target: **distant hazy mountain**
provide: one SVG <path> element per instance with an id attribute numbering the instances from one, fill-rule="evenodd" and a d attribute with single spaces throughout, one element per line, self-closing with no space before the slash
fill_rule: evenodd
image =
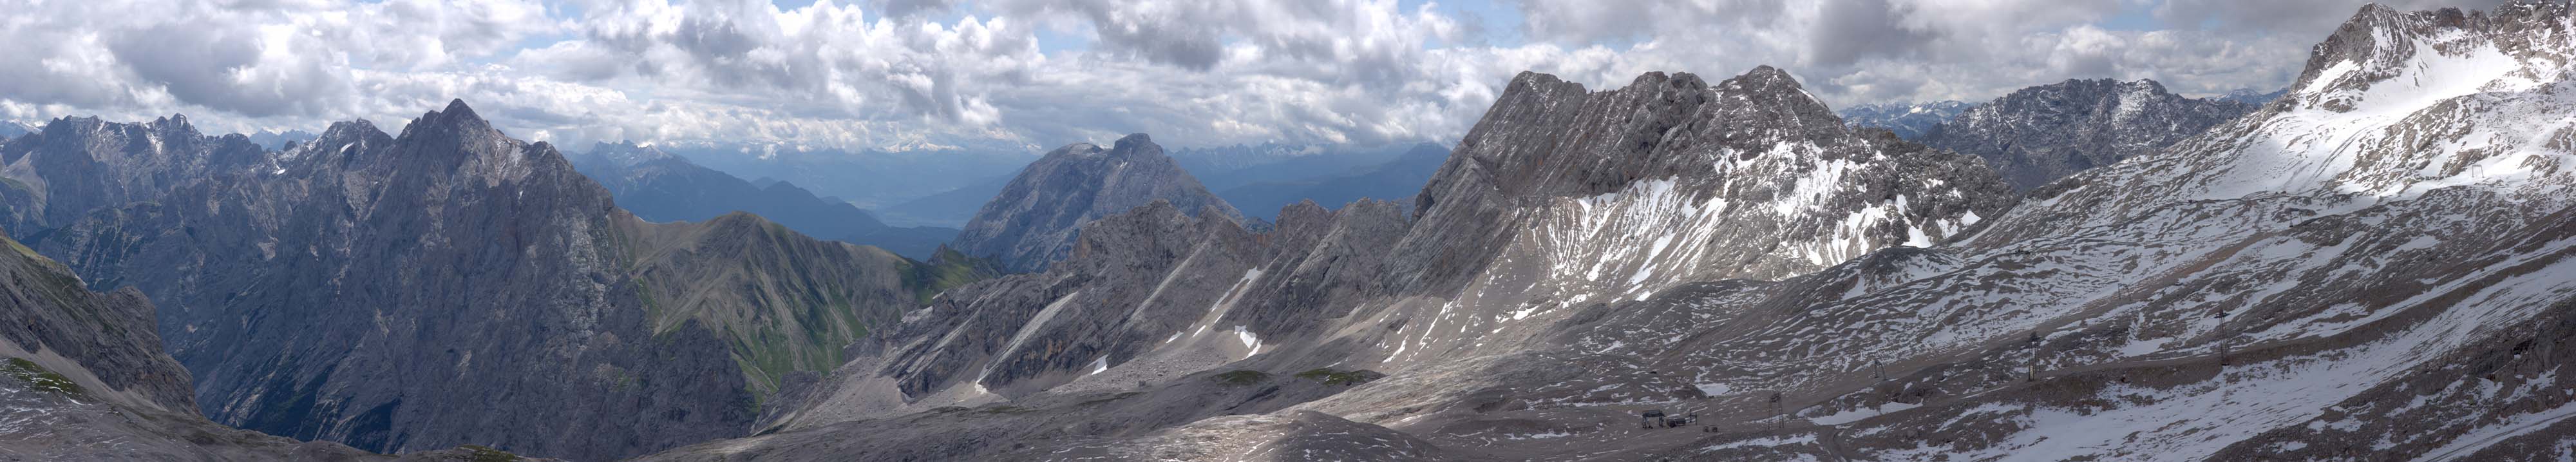
<path id="1" fill-rule="evenodd" d="M 928 260 L 941 245 L 957 236 L 957 228 L 890 226 L 849 203 L 818 196 L 790 182 L 772 180 L 764 183 L 749 182 L 650 147 L 624 143 L 598 143 L 587 153 L 571 157 L 572 165 L 608 189 L 619 205 L 643 219 L 660 222 L 681 221 L 705 221 L 736 211 L 749 212 L 814 237 L 885 248 L 910 258 Z"/>
<path id="2" fill-rule="evenodd" d="M 962 226 L 973 219 L 982 206 L 998 195 L 1013 177 L 1005 175 L 995 177 L 924 197 L 917 198 L 877 210 L 881 218 L 891 223 L 898 223 L 929 226 Z"/>
<path id="3" fill-rule="evenodd" d="M 2259 106 L 2277 99 L 2287 94 L 2289 89 L 2285 88 L 2269 92 L 2263 92 L 2249 88 L 2235 90 L 2226 94 L 2217 96 L 2210 99 L 2243 103 Z"/>
<path id="4" fill-rule="evenodd" d="M 1120 138 L 1110 149 L 1082 142 L 1056 149 L 1026 168 L 984 206 L 958 237 L 954 248 L 975 257 L 996 258 L 1011 272 L 1035 272 L 1073 252 L 1076 231 L 1091 221 L 1156 202 L 1167 202 L 1185 215 L 1222 218 L 1242 223 L 1243 215 L 1200 184 L 1143 133 Z"/>
<path id="5" fill-rule="evenodd" d="M 1406 155 L 1415 145 L 1367 146 L 1261 144 L 1181 149 L 1168 152 L 1167 156 L 1206 188 L 1228 198 L 1228 202 L 1243 208 L 1253 216 L 1269 217 L 1278 213 L 1278 207 L 1296 200 L 1274 201 L 1279 197 L 1305 198 L 1311 194 L 1296 190 L 1337 178 L 1368 175 Z M 874 210 L 888 223 L 917 225 L 962 226 L 1013 179 L 1007 173 Z M 1420 178 L 1393 189 L 1373 189 L 1361 195 L 1396 201 L 1413 195 L 1421 187 Z M 1438 168 L 1436 159 L 1427 169 L 1416 165 L 1397 166 L 1390 172 L 1419 170 L 1415 176 L 1427 179 L 1429 171 Z M 1316 199 L 1328 207 L 1337 207 L 1348 201 L 1331 199 L 1333 195 Z M 1234 197 L 1245 197 L 1254 202 L 1234 203 Z M 1381 195 L 1399 188 L 1403 191 L 1394 196 Z"/>
<path id="6" fill-rule="evenodd" d="M 1038 157 L 1028 150 L 942 150 L 897 152 L 826 149 L 801 150 L 791 146 L 768 144 L 665 143 L 656 147 L 695 163 L 739 178 L 784 180 L 805 187 L 819 196 L 837 197 L 865 209 L 876 210 L 971 185 L 1008 177 Z M 947 222 L 891 218 L 890 222 L 907 225 L 930 224 L 956 227 L 962 220 Z M 971 215 L 972 209 L 961 213 Z"/>
<path id="7" fill-rule="evenodd" d="M 1395 160 L 1414 148 L 1414 144 L 1397 144 L 1378 146 L 1265 144 L 1181 149 L 1170 154 L 1174 161 L 1212 190 L 1223 191 L 1258 183 L 1306 181 L 1353 174 Z M 1276 210 L 1261 210 L 1265 215 Z"/>
<path id="8" fill-rule="evenodd" d="M 1931 128 L 1975 106 L 1974 104 L 1957 101 L 1940 101 L 1920 104 L 1898 103 L 1866 104 L 1843 109 L 1836 113 L 1850 126 L 1885 128 L 1905 139 L 1915 139 Z"/>
<path id="9" fill-rule="evenodd" d="M 1221 190 L 1218 194 L 1230 204 L 1257 217 L 1275 218 L 1285 206 L 1308 199 L 1325 208 L 1338 208 L 1362 198 L 1371 198 L 1407 205 L 1449 157 L 1450 149 L 1437 144 L 1423 143 L 1415 145 L 1401 156 L 1383 163 L 1364 167 L 1338 174 L 1291 181 L 1264 181 Z"/>
<path id="10" fill-rule="evenodd" d="M 34 132 L 37 128 L 19 122 L 11 121 L 0 121 L 0 141 L 4 141 L 10 138 Z"/>
<path id="11" fill-rule="evenodd" d="M 1929 130 L 1916 141 L 1935 147 L 1981 156 L 2016 189 L 2027 190 L 2087 169 L 2154 152 L 2254 110 L 2257 105 L 2226 100 L 2186 98 L 2169 92 L 2153 79 L 2123 82 L 2108 79 L 2074 80 L 2022 89 L 1970 110 Z"/>

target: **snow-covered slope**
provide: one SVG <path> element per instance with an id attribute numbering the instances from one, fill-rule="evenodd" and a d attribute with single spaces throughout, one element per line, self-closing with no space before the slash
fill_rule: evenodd
<path id="1" fill-rule="evenodd" d="M 1743 313 L 1725 322 L 1742 331 L 1648 351 L 1721 387 L 1787 389 L 1794 414 L 1819 427 L 1709 444 L 1712 456 L 1745 457 L 1783 452 L 1905 459 L 1944 454 L 1969 460 L 2225 460 L 2353 457 L 2486 459 L 2564 450 L 2566 393 L 2514 391 L 2566 388 L 2557 357 L 2531 357 L 2527 351 L 2565 340 L 2544 335 L 2569 317 L 2568 293 L 2576 290 L 2576 223 L 2570 223 L 2569 133 L 2576 133 L 2566 5 L 2503 7 L 2493 14 L 2365 9 L 2323 45 L 2291 95 L 2257 113 L 2156 155 L 2092 171 L 2039 192 L 1985 231 L 1944 251 L 1971 263 L 1909 284 L 1828 297 L 1865 270 L 1845 267 L 1770 286 L 1710 290 L 1671 302 Z M 1619 341 L 1609 327 L 1584 342 Z M 1800 438 L 1809 445 L 1755 444 Z"/>

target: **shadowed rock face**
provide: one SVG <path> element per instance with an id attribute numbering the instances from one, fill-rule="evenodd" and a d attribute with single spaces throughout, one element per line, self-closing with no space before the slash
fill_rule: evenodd
<path id="1" fill-rule="evenodd" d="M 2152 79 L 2127 82 L 2101 79 L 2079 80 L 2025 88 L 1969 110 L 1925 131 L 1917 140 L 1929 146 L 1975 155 L 1983 159 L 2018 190 L 2028 190 L 2080 171 L 2155 152 L 2257 109 L 2258 105 L 2223 99 L 2192 99 L 2173 94 Z"/>
<path id="2" fill-rule="evenodd" d="M 1081 142 L 1057 149 L 1026 168 L 976 214 L 952 246 L 968 255 L 997 259 L 1011 272 L 1036 272 L 1069 254 L 1074 246 L 1076 233 L 1084 223 L 1159 200 L 1169 203 L 1186 215 L 1219 217 L 1243 223 L 1243 215 L 1198 183 L 1144 134 L 1133 134 L 1121 139 L 1108 149 Z"/>
<path id="3" fill-rule="evenodd" d="M 370 454 L 332 443 L 305 443 L 217 425 L 198 415 L 187 372 L 160 350 L 161 342 L 152 327 L 153 307 L 131 287 L 108 293 L 89 292 L 66 268 L 5 237 L 0 239 L 0 294 L 0 410 L 0 456 L 41 460 L 118 459 L 140 460 L 329 458 L 346 460 L 376 458 Z"/>
<path id="4" fill-rule="evenodd" d="M 305 442 L 219 425 L 201 416 L 194 401 L 188 372 L 163 351 L 153 328 L 153 307 L 132 287 L 105 293 L 91 292 L 63 266 L 41 256 L 12 239 L 0 235 L 0 268 L 0 410 L 0 457 L 51 460 L 463 460 L 473 457 L 505 457 L 509 454 L 480 447 L 415 452 L 398 457 L 374 454 L 331 442 Z"/>
<path id="5" fill-rule="evenodd" d="M 813 240 L 747 214 L 666 226 L 647 223 L 615 207 L 606 191 L 575 171 L 551 145 L 514 140 L 493 129 L 460 102 L 412 121 L 400 136 L 388 136 L 365 122 L 337 123 L 313 142 L 239 162 L 210 161 L 191 178 L 147 171 L 123 175 L 173 180 L 134 188 L 128 203 L 100 207 L 46 233 L 37 247 L 66 261 L 96 287 L 134 286 L 161 303 L 159 323 L 170 353 L 197 375 L 196 399 L 217 422 L 298 438 L 331 440 L 384 452 L 483 443 L 527 454 L 607 460 L 694 441 L 741 434 L 787 373 L 826 370 L 842 361 L 839 347 L 892 320 L 930 285 L 923 268 L 878 249 Z M 5 156 L 30 164 L 94 154 L 97 141 L 53 141 L 11 145 Z M 163 147 L 215 142 L 229 138 L 153 139 Z M 122 184 L 57 173 L 90 184 Z"/>

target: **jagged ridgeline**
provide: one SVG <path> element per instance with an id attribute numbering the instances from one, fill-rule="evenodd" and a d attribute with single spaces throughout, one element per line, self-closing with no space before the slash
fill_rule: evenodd
<path id="1" fill-rule="evenodd" d="M 923 264 L 878 249 L 810 239 L 754 216 L 738 214 L 695 223 L 650 224 L 615 207 L 604 189 L 574 171 L 554 146 L 509 139 L 460 101 L 414 120 L 394 137 L 363 121 L 336 123 L 316 139 L 282 152 L 261 150 L 240 135 L 204 136 L 176 117 L 141 125 L 66 118 L 2 146 L 11 228 L 100 288 L 133 286 L 160 305 L 158 325 L 171 355 L 197 377 L 195 400 L 217 422 L 295 438 L 331 440 L 382 453 L 484 443 L 532 455 L 608 460 L 704 439 L 742 435 L 768 398 L 797 371 L 824 372 L 844 362 L 843 346 L 896 324 L 900 312 L 945 288 L 980 277 L 975 263 L 952 253 Z"/>

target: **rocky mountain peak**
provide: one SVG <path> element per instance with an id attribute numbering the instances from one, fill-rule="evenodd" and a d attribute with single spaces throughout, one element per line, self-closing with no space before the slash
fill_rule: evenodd
<path id="1" fill-rule="evenodd" d="M 1034 272 L 1065 256 L 1075 244 L 1075 235 L 1084 223 L 1157 201 L 1167 201 L 1185 214 L 1243 222 L 1242 214 L 1208 190 L 1170 158 L 1147 135 L 1139 133 L 1120 138 L 1105 154 L 1097 145 L 1074 143 L 1058 149 L 1028 166 L 992 200 L 983 207 L 956 240 L 954 247 L 975 257 L 998 257 L 1006 268 L 1016 272 Z"/>
<path id="2" fill-rule="evenodd" d="M 460 173 L 479 179 L 488 186 L 536 175 L 577 175 L 568 160 L 548 142 L 529 143 L 511 138 L 491 125 L 461 100 L 455 100 L 443 109 L 426 113 L 404 128 L 394 144 L 397 148 L 389 157 L 375 161 L 377 168 L 424 171 L 437 175 Z"/>
<path id="3" fill-rule="evenodd" d="M 461 99 L 451 101 L 444 109 L 427 112 L 404 128 L 402 138 L 412 138 L 416 132 L 422 135 L 449 134 L 462 138 L 477 138 L 496 137 L 499 133 L 493 128 Z"/>
<path id="4" fill-rule="evenodd" d="M 1754 128 L 1775 132 L 1764 136 L 1799 138 L 1835 143 L 1849 134 L 1844 122 L 1829 106 L 1804 90 L 1803 85 L 1785 71 L 1764 64 L 1715 86 L 1719 96 L 1717 109 L 1725 118 L 1773 120 Z"/>
<path id="5" fill-rule="evenodd" d="M 1829 114 L 1825 104 L 1805 91 L 1802 84 L 1786 71 L 1763 64 L 1736 77 L 1729 78 L 1718 85 L 1721 91 L 1740 95 L 1767 97 L 1773 104 L 1803 112 L 1818 111 Z"/>

